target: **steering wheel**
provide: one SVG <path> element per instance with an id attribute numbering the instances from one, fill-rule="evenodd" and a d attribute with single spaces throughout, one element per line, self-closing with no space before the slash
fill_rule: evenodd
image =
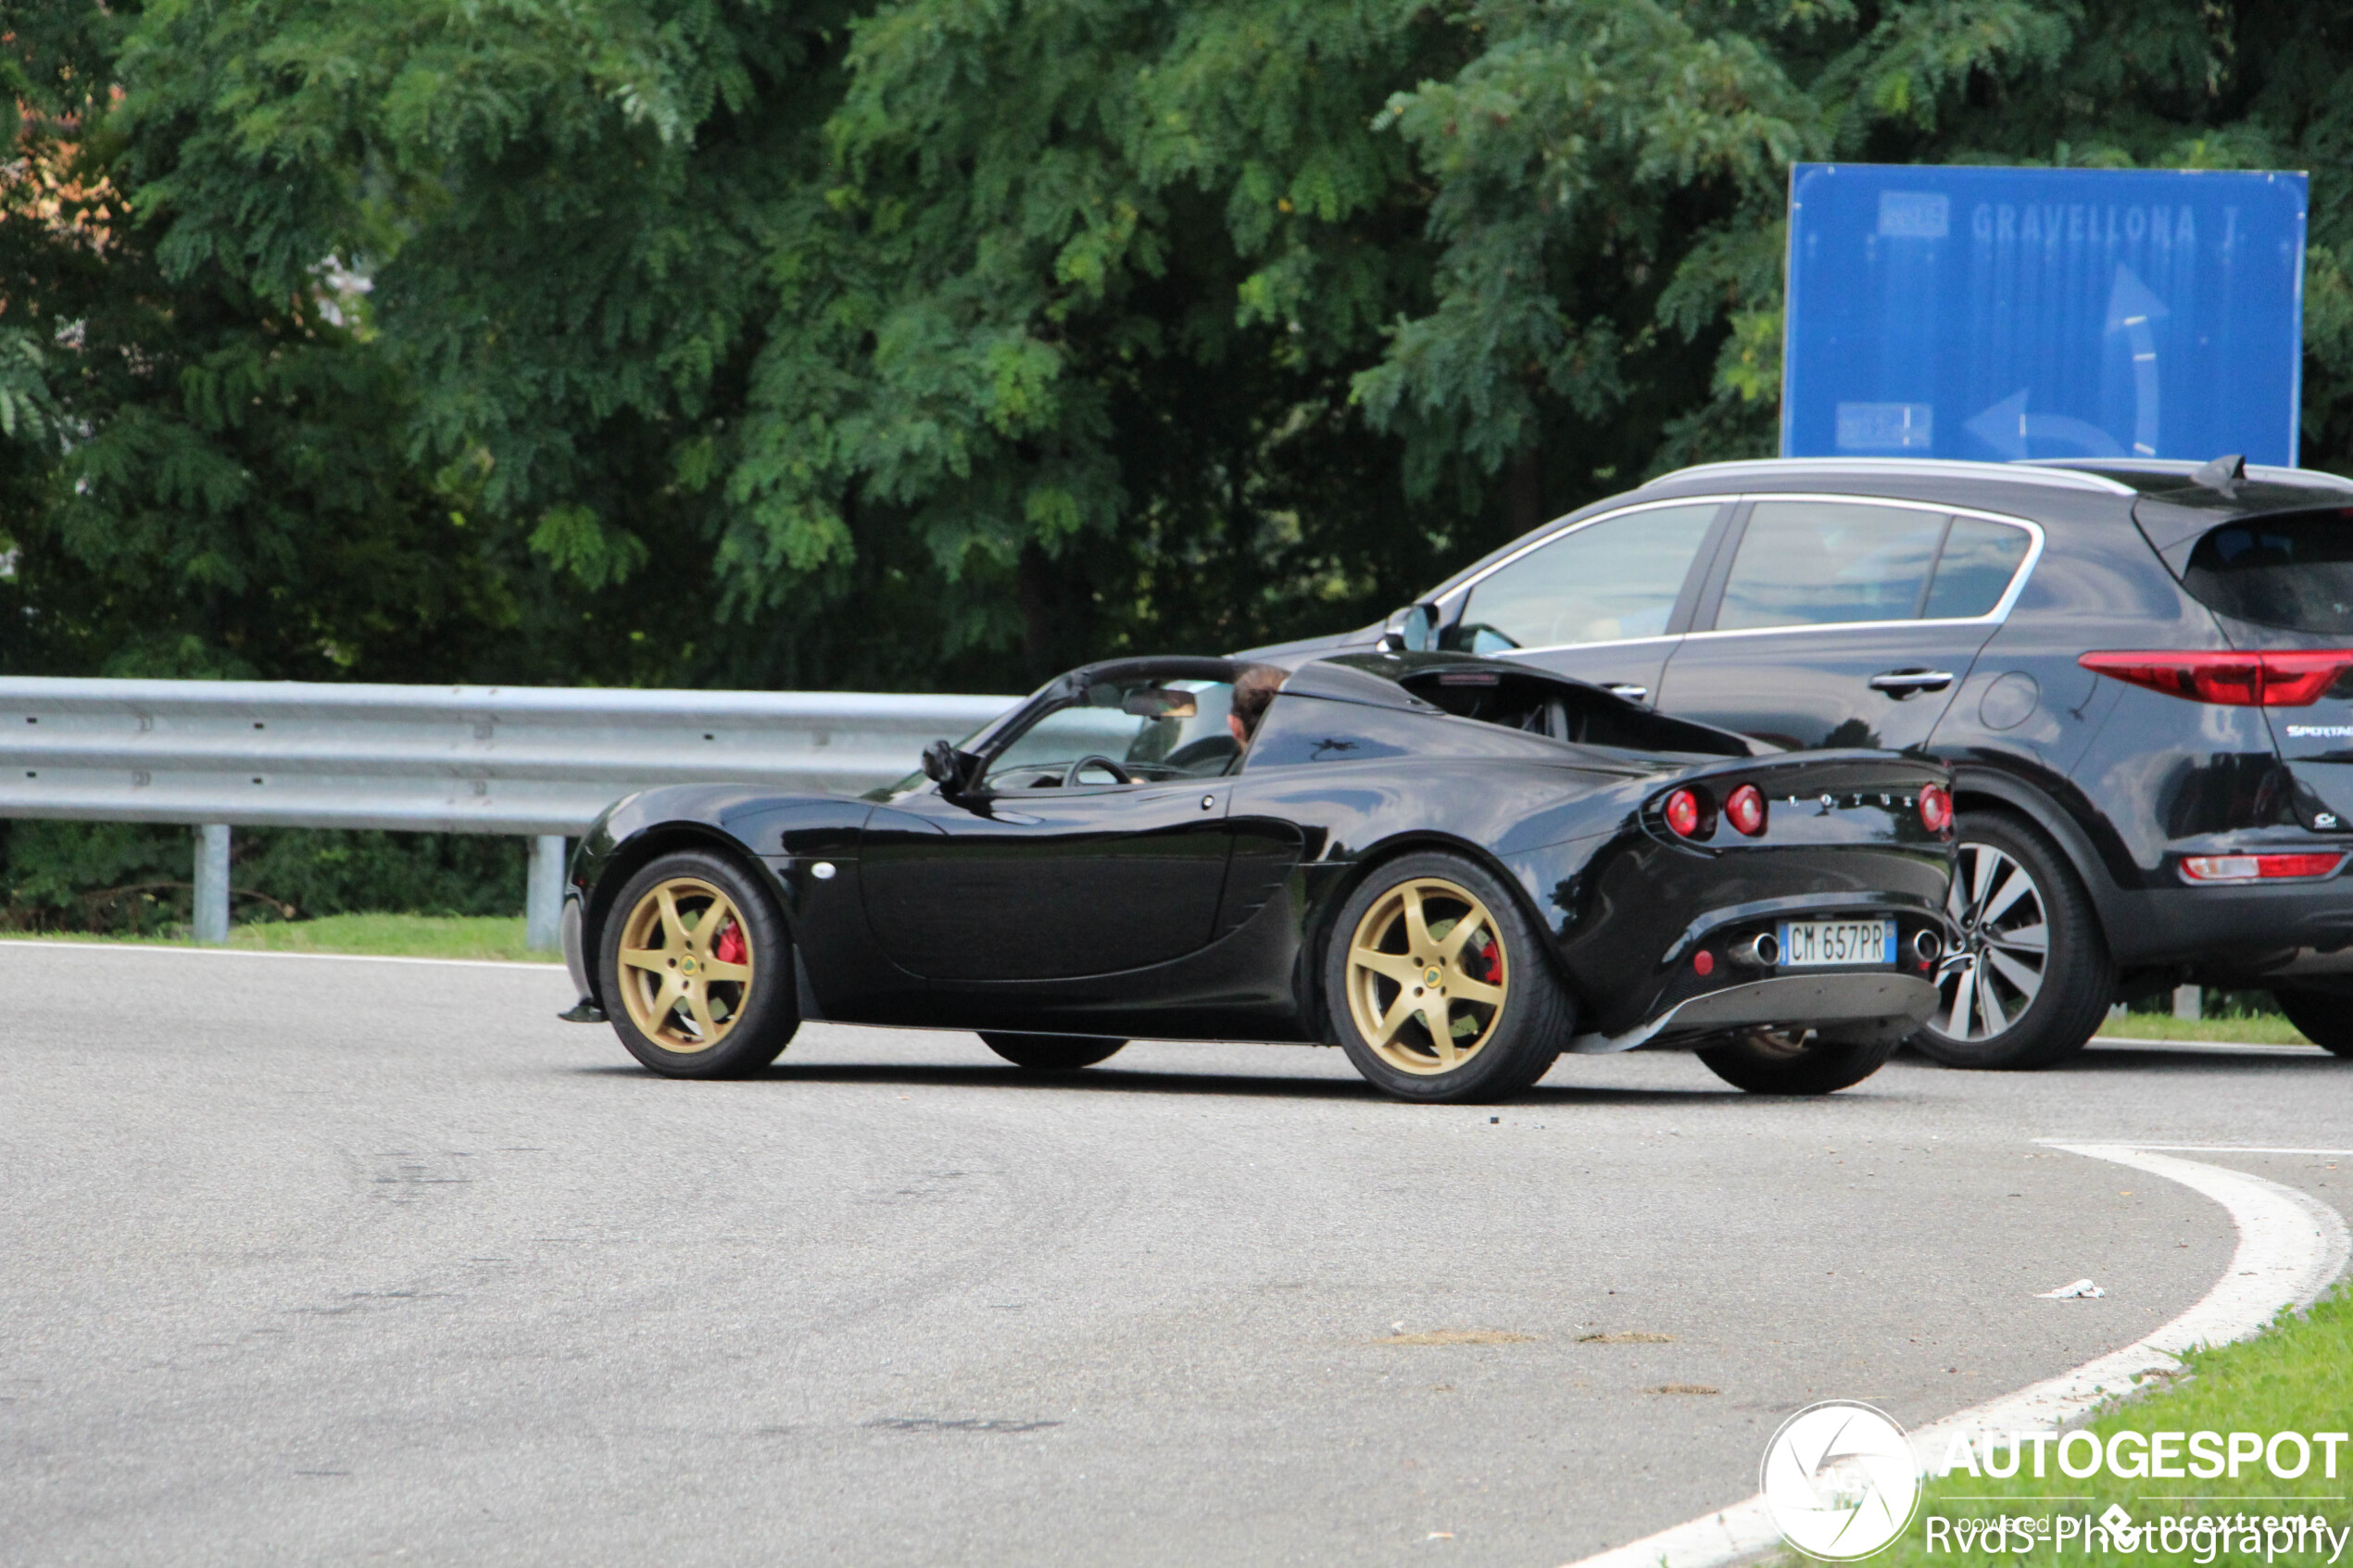
<path id="1" fill-rule="evenodd" d="M 1088 754 L 1075 760 L 1066 771 L 1063 780 L 1063 787 L 1076 787 L 1081 773 L 1089 767 L 1099 767 L 1110 772 L 1117 784 L 1129 784 L 1137 781 L 1119 762 L 1098 754 Z"/>

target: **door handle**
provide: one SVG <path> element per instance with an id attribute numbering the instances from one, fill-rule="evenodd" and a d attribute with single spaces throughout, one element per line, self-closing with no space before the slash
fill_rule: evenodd
<path id="1" fill-rule="evenodd" d="M 1951 672 L 1912 670 L 1883 672 L 1869 678 L 1868 684 L 1873 689 L 1901 696 L 1922 691 L 1938 691 L 1949 686 L 1955 678 Z"/>
<path id="2" fill-rule="evenodd" d="M 1603 683 L 1602 689 L 1634 702 L 1642 702 L 1648 696 L 1648 688 L 1641 684 L 1627 683 Z"/>

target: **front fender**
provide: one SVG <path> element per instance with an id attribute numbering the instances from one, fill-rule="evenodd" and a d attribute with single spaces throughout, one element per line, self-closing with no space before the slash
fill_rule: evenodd
<path id="1" fill-rule="evenodd" d="M 801 947 L 807 918 L 807 881 L 799 872 L 803 860 L 817 856 L 853 862 L 858 836 L 873 804 L 849 797 L 782 796 L 755 785 L 676 785 L 640 793 L 617 802 L 589 828 L 575 852 L 568 878 L 567 909 L 576 906 L 580 966 L 573 977 L 601 1008 L 596 963 L 602 930 L 620 889 L 639 868 L 663 853 L 685 847 L 709 847 L 733 856 L 745 864 L 776 898 L 796 947 Z M 566 919 L 568 959 L 574 922 Z"/>

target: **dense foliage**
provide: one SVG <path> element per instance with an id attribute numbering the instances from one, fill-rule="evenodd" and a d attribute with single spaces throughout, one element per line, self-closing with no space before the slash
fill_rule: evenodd
<path id="1" fill-rule="evenodd" d="M 40 671 L 1011 690 L 1079 658 L 1131 648 L 1217 648 L 1359 623 L 1497 539 L 1664 465 L 1768 449 L 1776 420 L 1781 204 L 1791 159 L 2305 168 L 2312 171 L 2305 460 L 2353 466 L 2353 14 L 2276 0 L 1227 0 L 1216 6 L 1094 0 L 0 0 L 0 80 L 22 110 L 0 213 L 0 669 Z"/>

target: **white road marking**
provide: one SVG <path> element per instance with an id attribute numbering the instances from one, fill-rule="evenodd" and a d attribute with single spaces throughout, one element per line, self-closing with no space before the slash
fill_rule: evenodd
<path id="1" fill-rule="evenodd" d="M 2099 1035 L 2089 1042 L 2089 1047 L 2112 1047 L 2141 1050 L 2155 1050 L 2188 1054 L 2283 1055 L 2300 1057 L 2326 1057 L 2332 1054 L 2317 1045 L 2285 1042 L 2207 1041 Z"/>
<path id="2" fill-rule="evenodd" d="M 2347 1224 L 2334 1210 L 2304 1193 L 2252 1175 L 2133 1146 L 2036 1141 L 2082 1156 L 2120 1163 L 2183 1185 L 2223 1206 L 2240 1236 L 2232 1262 L 2211 1291 L 2183 1313 L 2136 1343 L 1911 1433 L 1924 1468 L 1938 1462 L 1953 1436 L 1988 1431 L 2056 1430 L 2131 1389 L 2145 1376 L 2176 1370 L 2183 1351 L 2228 1343 L 2261 1331 L 2282 1308 L 2309 1306 L 2347 1267 L 2349 1246 Z M 1725 1568 L 1781 1544 L 1761 1493 L 1721 1511 L 1568 1564 L 1566 1568 Z M 2330 1152 L 2211 1148 L 2211 1152 Z"/>
<path id="3" fill-rule="evenodd" d="M 2312 1155 L 2343 1156 L 2353 1155 L 2353 1148 L 2318 1148 L 2235 1146 L 2139 1144 L 2128 1146 L 2137 1150 L 2165 1152 L 2198 1152 L 2279 1155 Z M 2057 1140 L 2036 1140 L 2062 1148 L 2070 1147 Z"/>
<path id="4" fill-rule="evenodd" d="M 377 955 L 296 952 L 223 947 L 200 947 L 142 944 L 0 938 L 0 947 L 38 948 L 43 950 L 103 951 L 152 954 L 161 953 L 203 957 L 230 957 L 285 960 L 318 960 L 398 964 L 426 964 L 542 972 L 564 973 L 563 965 L 560 961 L 487 960 Z"/>

